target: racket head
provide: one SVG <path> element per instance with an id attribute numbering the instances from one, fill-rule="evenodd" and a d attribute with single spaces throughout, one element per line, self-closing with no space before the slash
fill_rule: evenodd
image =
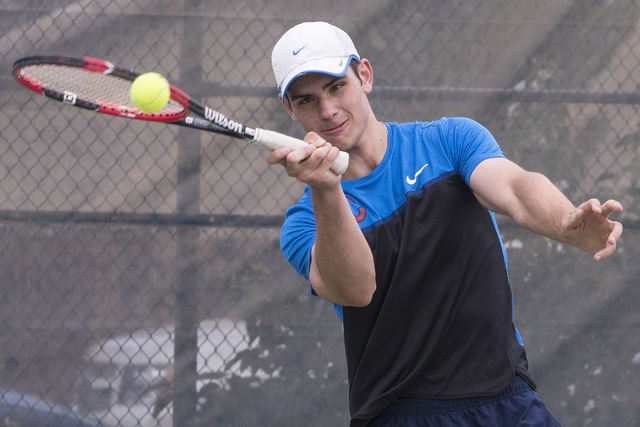
<path id="1" fill-rule="evenodd" d="M 29 89 L 55 100 L 93 111 L 133 119 L 168 122 L 177 121 L 188 115 L 190 97 L 179 89 L 170 84 L 171 96 L 164 109 L 151 113 L 142 110 L 135 106 L 130 98 L 130 89 L 133 82 L 141 73 L 121 68 L 108 61 L 89 57 L 76 58 L 60 56 L 29 56 L 18 59 L 13 66 L 12 75 L 20 83 Z"/>

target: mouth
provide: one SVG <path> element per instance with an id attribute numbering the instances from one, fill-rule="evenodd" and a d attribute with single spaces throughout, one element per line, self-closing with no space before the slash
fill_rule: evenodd
<path id="1" fill-rule="evenodd" d="M 329 128 L 323 130 L 322 133 L 328 136 L 333 136 L 340 133 L 341 132 L 346 128 L 347 121 L 345 119 L 345 121 L 336 126 Z"/>

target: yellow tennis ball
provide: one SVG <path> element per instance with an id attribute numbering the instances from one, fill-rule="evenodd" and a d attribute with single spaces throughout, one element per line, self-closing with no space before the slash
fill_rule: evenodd
<path id="1" fill-rule="evenodd" d="M 147 112 L 155 112 L 162 109 L 166 104 L 170 97 L 170 89 L 168 81 L 160 74 L 153 72 L 149 72 L 141 75 L 136 78 L 130 88 L 130 97 L 134 105 L 140 109 Z"/>

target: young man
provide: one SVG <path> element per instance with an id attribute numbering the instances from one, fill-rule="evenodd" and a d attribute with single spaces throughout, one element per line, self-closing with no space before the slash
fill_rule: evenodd
<path id="1" fill-rule="evenodd" d="M 613 254 L 623 226 L 607 217 L 623 209 L 617 201 L 590 200 L 575 208 L 545 176 L 525 171 L 505 158 L 492 135 L 475 121 L 459 118 L 402 124 L 378 122 L 366 97 L 373 87 L 372 64 L 360 57 L 348 34 L 324 22 L 302 23 L 284 34 L 273 49 L 272 64 L 281 99 L 289 115 L 305 129 L 308 146 L 298 150 L 278 149 L 267 155 L 268 163 L 283 165 L 289 175 L 308 185 L 300 202 L 289 210 L 281 234 L 281 246 L 289 262 L 310 281 L 313 292 L 332 304 L 343 321 L 349 381 L 352 426 L 448 426 L 557 425 L 535 391 L 535 384 L 527 370 L 526 354 L 512 319 L 512 297 L 507 275 L 506 263 L 493 212 L 511 216 L 522 226 L 534 232 L 587 251 L 595 251 L 596 261 Z M 329 170 L 340 149 L 350 154 L 349 169 L 340 177 Z"/>

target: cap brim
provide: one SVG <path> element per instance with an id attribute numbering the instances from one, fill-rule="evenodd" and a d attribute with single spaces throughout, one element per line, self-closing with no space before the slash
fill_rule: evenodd
<path id="1" fill-rule="evenodd" d="M 285 93 L 292 82 L 297 78 L 303 75 L 313 73 L 317 73 L 340 77 L 346 74 L 352 59 L 360 60 L 356 55 L 352 55 L 347 58 L 342 57 L 324 58 L 308 62 L 292 70 L 284 79 L 280 92 L 282 96 L 282 101 L 284 102 Z"/>

